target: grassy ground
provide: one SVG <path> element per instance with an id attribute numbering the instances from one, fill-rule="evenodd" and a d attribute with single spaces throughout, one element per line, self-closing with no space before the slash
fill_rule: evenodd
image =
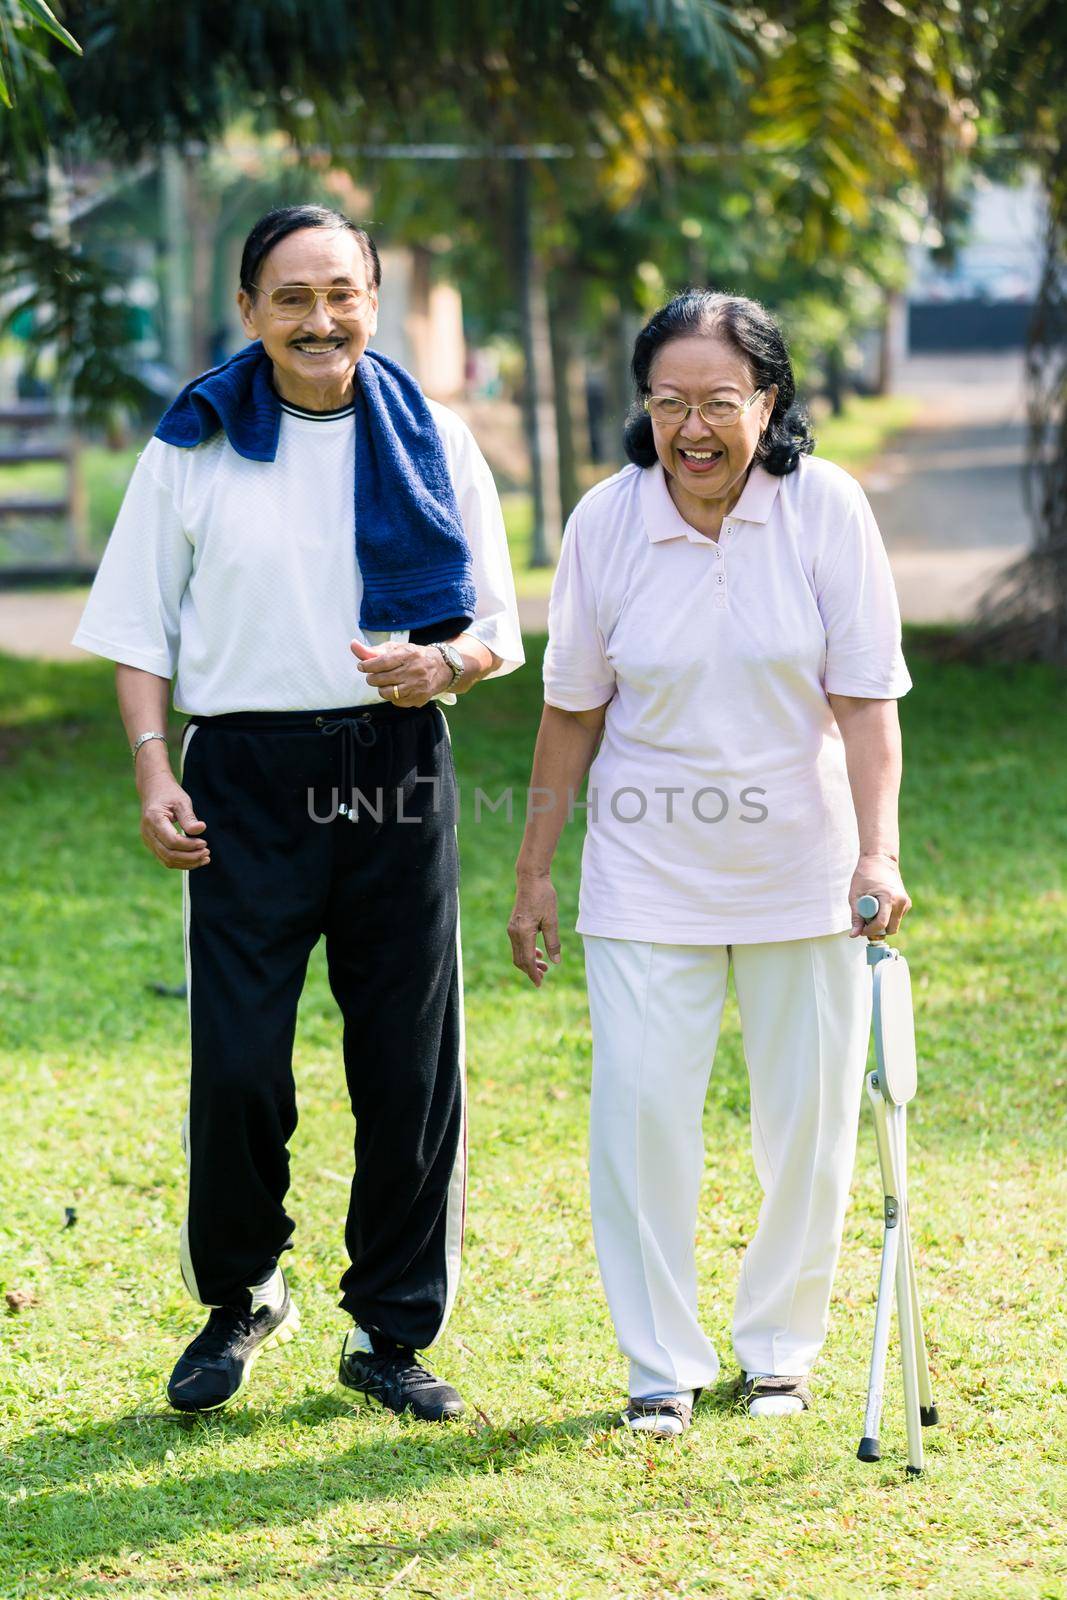
<path id="1" fill-rule="evenodd" d="M 740 1256 L 757 1210 L 736 1017 L 729 1015 L 707 1105 L 707 1172 L 698 1249 L 704 1318 L 724 1358 L 724 1373 L 683 1442 L 650 1448 L 611 1429 L 625 1379 L 599 1288 L 588 1226 L 584 1138 L 590 1038 L 576 937 L 539 997 L 510 970 L 504 932 L 518 823 L 471 816 L 471 791 L 524 783 L 539 697 L 535 670 L 482 689 L 451 716 L 467 805 L 463 835 L 472 1163 L 466 1275 L 456 1314 L 433 1359 L 469 1398 L 469 1420 L 442 1432 L 347 1406 L 330 1392 L 342 1321 L 335 1307 L 350 1134 L 335 1015 L 318 951 L 301 1008 L 296 1054 L 301 1103 L 291 1204 L 300 1226 L 288 1266 L 305 1323 L 298 1342 L 263 1359 L 240 1409 L 189 1427 L 165 1410 L 161 1384 L 199 1318 L 181 1290 L 175 1257 L 184 1181 L 178 1139 L 187 1075 L 184 1006 L 149 994 L 150 981 L 181 979 L 179 883 L 144 853 L 107 666 L 0 663 L 0 764 L 6 835 L 0 1013 L 5 1055 L 0 1090 L 7 1157 L 0 1169 L 0 1288 L 22 1306 L 0 1318 L 0 1596 L 88 1597 L 427 1595 L 452 1600 L 689 1596 L 843 1599 L 921 1594 L 935 1600 L 1018 1600 L 1067 1594 L 1056 1554 L 1065 1494 L 1062 1123 L 1067 755 L 1061 738 L 1063 682 L 1042 671 L 938 667 L 912 642 L 914 692 L 903 704 L 908 763 L 903 825 L 914 912 L 904 939 L 917 984 L 922 1075 L 912 1132 L 913 1206 L 941 1428 L 927 1432 L 928 1474 L 906 1480 L 898 1381 L 890 1382 L 880 1466 L 856 1463 L 881 1227 L 873 1133 L 865 1120 L 827 1348 L 816 1374 L 817 1410 L 781 1425 L 744 1419 L 732 1399 L 728 1322 Z M 573 830 L 562 849 L 557 878 L 572 922 L 578 840 Z"/>
<path id="2" fill-rule="evenodd" d="M 841 417 L 820 419 L 817 426 L 818 452 L 854 472 L 859 472 L 895 432 L 909 424 L 917 404 L 907 396 L 895 395 L 881 398 L 851 397 Z M 106 543 L 138 454 L 136 447 L 113 450 L 91 444 L 81 454 L 90 526 L 89 549 L 100 553 Z M 532 507 L 529 494 L 512 492 L 503 497 L 514 568 L 520 594 L 527 597 L 547 596 L 551 585 L 551 569 L 531 570 L 529 564 L 532 529 Z M 13 468 L 0 466 L 0 499 L 46 497 L 64 493 L 65 468 L 39 463 Z M 590 484 L 614 469 L 607 467 L 589 477 Z M 6 550 L 0 533 L 0 556 Z"/>

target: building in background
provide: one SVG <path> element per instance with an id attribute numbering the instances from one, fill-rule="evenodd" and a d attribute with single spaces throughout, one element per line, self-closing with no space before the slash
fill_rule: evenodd
<path id="1" fill-rule="evenodd" d="M 928 246 L 917 247 L 913 255 L 913 276 L 908 295 L 907 341 L 910 352 L 1007 349 L 1023 346 L 1036 301 L 1042 263 L 1046 202 L 1036 175 L 1014 187 L 992 182 L 980 175 L 976 181 L 964 239 L 950 264 L 941 263 Z"/>

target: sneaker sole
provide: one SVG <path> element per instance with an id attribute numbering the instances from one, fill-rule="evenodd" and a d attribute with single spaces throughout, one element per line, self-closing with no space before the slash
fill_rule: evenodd
<path id="1" fill-rule="evenodd" d="M 244 1366 L 240 1384 L 229 1397 L 213 1406 L 186 1409 L 178 1406 L 168 1397 L 168 1405 L 185 1415 L 204 1415 L 216 1413 L 232 1405 L 244 1392 L 254 1366 L 260 1355 L 265 1351 L 291 1342 L 301 1327 L 301 1320 L 295 1304 L 291 1300 L 289 1310 L 282 1322 L 250 1355 Z"/>

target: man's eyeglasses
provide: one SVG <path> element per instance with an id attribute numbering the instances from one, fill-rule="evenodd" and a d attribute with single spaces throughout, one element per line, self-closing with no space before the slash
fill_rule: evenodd
<path id="1" fill-rule="evenodd" d="M 335 285 L 321 289 L 301 284 L 285 284 L 270 290 L 268 297 L 272 315 L 280 320 L 297 321 L 314 311 L 319 297 L 324 300 L 329 311 L 335 316 L 346 317 L 356 314 L 370 298 L 369 291 L 355 286 Z"/>
<path id="2" fill-rule="evenodd" d="M 693 410 L 697 411 L 704 422 L 713 427 L 733 426 L 765 390 L 757 389 L 745 402 L 739 403 L 723 400 L 713 400 L 704 402 L 699 405 L 690 405 L 680 398 L 672 396 L 647 396 L 643 406 L 655 422 L 671 426 L 684 424 Z"/>

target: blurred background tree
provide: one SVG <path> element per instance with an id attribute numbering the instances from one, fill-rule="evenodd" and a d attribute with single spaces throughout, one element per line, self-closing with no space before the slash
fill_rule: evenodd
<path id="1" fill-rule="evenodd" d="M 1067 662 L 1067 8 L 1058 0 L 1031 0 L 982 12 L 976 50 L 982 62 L 981 91 L 989 141 L 995 150 L 1006 145 L 1012 164 L 1027 163 L 1040 172 L 1046 199 L 1044 257 L 1036 307 L 1029 331 L 1027 357 L 1029 400 L 1029 499 L 1035 539 L 1030 551 L 984 597 L 973 626 L 961 636 L 961 649 L 978 656 Z"/>
<path id="2" fill-rule="evenodd" d="M 908 0 L 793 0 L 763 6 L 680 0 L 408 0 L 358 8 L 337 0 L 296 8 L 282 0 L 229 10 L 203 0 L 161 9 L 139 0 L 69 0 L 62 14 L 83 55 L 38 0 L 0 0 L 0 57 L 17 96 L 0 121 L 0 178 L 5 200 L 0 235 L 7 317 L 84 412 L 103 418 L 121 401 L 145 408 L 224 353 L 235 253 L 241 231 L 266 204 L 311 195 L 360 209 L 389 242 L 410 247 L 426 275 L 463 283 L 465 322 L 474 343 L 515 352 L 533 501 L 532 560 L 551 562 L 566 514 L 601 464 L 617 457 L 618 424 L 630 396 L 626 360 L 638 320 L 675 288 L 693 280 L 761 297 L 785 320 L 806 393 L 839 408 L 865 345 L 867 386 L 887 387 L 908 251 L 925 230 L 951 241 L 976 159 L 995 146 L 1002 167 L 1040 166 L 1051 200 L 1046 272 L 1031 359 L 1036 512 L 1046 542 L 1017 586 L 1015 623 L 997 622 L 1002 646 L 1064 653 L 1063 626 L 1047 623 L 1050 570 L 1063 574 L 1064 482 L 1044 463 L 1063 454 L 1063 167 L 1062 11 L 1049 0 Z M 72 176 L 82 167 L 116 191 L 108 220 L 72 229 Z M 139 234 L 157 241 L 157 304 L 130 305 L 128 241 Z M 162 337 L 162 363 L 136 353 L 147 320 Z M 1044 595 L 1037 632 L 1018 621 Z M 17 94 L 19 74 L 36 84 L 33 96 Z"/>

